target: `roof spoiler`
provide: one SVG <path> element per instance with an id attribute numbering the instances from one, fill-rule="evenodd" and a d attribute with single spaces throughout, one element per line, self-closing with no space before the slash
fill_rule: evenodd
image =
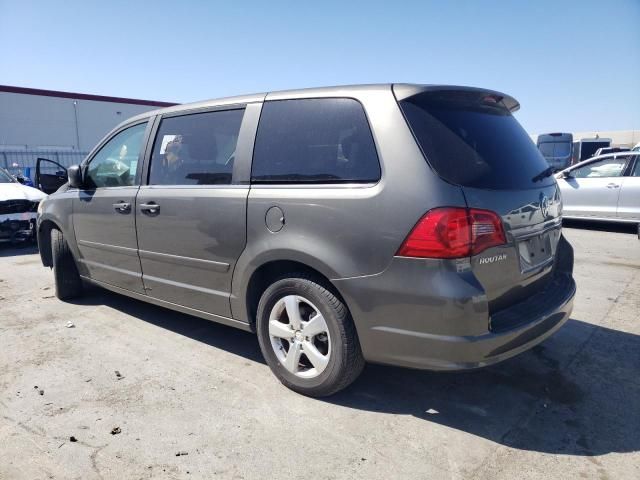
<path id="1" fill-rule="evenodd" d="M 520 108 L 520 104 L 513 97 L 497 91 L 472 87 L 445 85 L 431 85 L 409 84 L 393 84 L 392 88 L 397 101 L 401 101 L 422 93 L 431 92 L 458 92 L 470 94 L 476 93 L 479 96 L 491 98 L 494 103 L 501 103 L 512 113 L 516 111 Z"/>

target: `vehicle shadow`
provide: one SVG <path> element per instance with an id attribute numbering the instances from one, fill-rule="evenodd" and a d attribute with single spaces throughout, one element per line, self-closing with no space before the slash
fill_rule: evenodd
<path id="1" fill-rule="evenodd" d="M 7 257 L 16 256 L 38 254 L 38 248 L 37 244 L 31 243 L 26 243 L 22 245 L 14 245 L 7 243 L 0 243 L 0 257 Z"/>
<path id="2" fill-rule="evenodd" d="M 620 233 L 626 233 L 634 235 L 637 235 L 638 227 L 636 224 L 628 223 L 606 222 L 596 222 L 587 220 L 563 219 L 563 227 L 597 231 L 602 231 Z"/>
<path id="3" fill-rule="evenodd" d="M 429 372 L 368 364 L 362 375 L 351 387 L 331 397 L 317 400 L 358 410 L 410 416 L 472 434 L 512 448 L 564 455 L 593 456 L 616 452 L 634 452 L 640 450 L 640 336 L 571 319 L 559 332 L 537 347 L 503 363 L 475 371 L 452 373 Z M 187 315 L 171 311 L 109 292 L 96 289 L 76 303 L 106 305 L 136 318 L 264 365 L 255 335 Z"/>
<path id="4" fill-rule="evenodd" d="M 503 363 L 475 371 L 452 373 L 420 372 L 391 367 L 368 366 L 361 378 L 349 389 L 327 400 L 333 403 L 356 409 L 410 415 L 486 438 L 499 444 L 519 449 L 563 455 L 593 456 L 616 452 L 634 452 L 640 450 L 640 336 L 571 319 L 559 332 L 539 346 Z"/>
<path id="5" fill-rule="evenodd" d="M 104 305 L 146 322 L 176 333 L 259 363 L 265 363 L 260 352 L 256 336 L 250 333 L 231 327 L 154 305 L 96 287 L 88 286 L 86 295 L 67 302 L 79 305 Z"/>

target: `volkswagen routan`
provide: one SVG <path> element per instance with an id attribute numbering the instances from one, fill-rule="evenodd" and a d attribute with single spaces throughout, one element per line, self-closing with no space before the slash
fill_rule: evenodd
<path id="1" fill-rule="evenodd" d="M 68 182 L 39 205 L 37 231 L 42 263 L 53 270 L 57 298 L 66 299 L 81 295 L 84 284 L 93 284 L 140 300 L 256 333 L 264 358 L 276 377 L 287 387 L 310 396 L 329 396 L 355 380 L 367 362 L 434 370 L 472 369 L 499 362 L 531 348 L 558 330 L 569 317 L 575 292 L 572 249 L 561 233 L 562 202 L 553 171 L 513 115 L 520 104 L 504 93 L 479 88 L 429 85 L 387 84 L 310 89 L 249 95 L 176 106 L 132 117 L 111 131 L 80 164 L 68 169 Z"/>

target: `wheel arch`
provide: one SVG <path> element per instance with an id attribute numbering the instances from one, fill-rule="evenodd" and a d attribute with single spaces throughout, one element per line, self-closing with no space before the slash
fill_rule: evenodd
<path id="1" fill-rule="evenodd" d="M 243 284 L 247 286 L 242 293 L 242 297 L 245 317 L 255 331 L 255 325 L 258 303 L 262 294 L 274 281 L 292 274 L 301 274 L 315 280 L 324 287 L 331 291 L 335 295 L 349 308 L 344 298 L 339 290 L 325 273 L 303 261 L 298 260 L 280 259 L 273 259 L 263 263 L 253 270 L 248 277 L 248 281 Z"/>

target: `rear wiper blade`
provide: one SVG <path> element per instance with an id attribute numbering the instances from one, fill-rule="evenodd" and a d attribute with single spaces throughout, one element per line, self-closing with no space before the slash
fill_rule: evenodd
<path id="1" fill-rule="evenodd" d="M 532 182 L 537 182 L 553 174 L 555 170 L 554 168 L 550 166 L 532 178 Z"/>

